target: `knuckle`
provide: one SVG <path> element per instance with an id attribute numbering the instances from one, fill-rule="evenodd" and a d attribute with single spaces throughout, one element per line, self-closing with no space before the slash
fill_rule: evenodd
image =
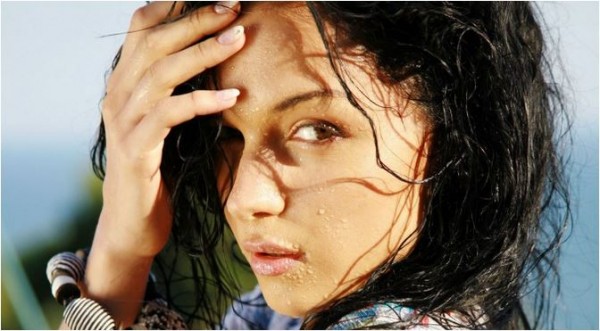
<path id="1" fill-rule="evenodd" d="M 213 56 L 214 56 L 205 42 L 197 44 L 194 48 L 194 56 L 198 58 L 202 63 L 211 62 Z M 199 68 L 199 72 L 201 72 L 207 69 L 207 65 L 201 65 Z"/>
<path id="2" fill-rule="evenodd" d="M 162 111 L 163 113 L 163 109 L 168 108 L 168 104 L 167 99 L 163 99 L 159 101 L 158 101 L 148 114 L 146 116 L 151 119 L 155 120 L 164 115 L 161 115 Z"/>
<path id="3" fill-rule="evenodd" d="M 189 96 L 191 103 L 195 105 L 200 106 L 204 105 L 206 100 L 203 93 L 200 91 L 193 91 L 193 92 L 189 94 Z"/>
<path id="4" fill-rule="evenodd" d="M 112 120 L 118 112 L 115 99 L 111 96 L 107 96 L 103 101 L 101 112 L 102 119 L 107 123 L 111 123 Z"/>
<path id="5" fill-rule="evenodd" d="M 188 15 L 188 21 L 192 27 L 195 27 L 204 25 L 206 21 L 204 18 L 205 14 L 202 10 L 196 10 Z"/>
<path id="6" fill-rule="evenodd" d="M 217 107 L 217 105 L 214 98 L 209 97 L 209 95 L 204 91 L 195 91 L 189 94 L 189 98 L 194 108 L 198 108 L 204 111 L 210 111 Z"/>
<path id="7" fill-rule="evenodd" d="M 158 127 L 162 126 L 167 117 L 166 111 L 166 105 L 164 99 L 156 103 L 146 114 L 141 122 L 143 122 L 145 127 Z"/>
<path id="8" fill-rule="evenodd" d="M 165 107 L 164 104 L 162 105 L 159 104 L 154 110 L 151 115 L 151 119 L 157 122 L 162 123 L 168 123 L 170 118 L 169 119 L 169 114 L 168 107 Z"/>
<path id="9" fill-rule="evenodd" d="M 163 39 L 159 37 L 156 32 L 151 32 L 145 34 L 142 40 L 142 44 L 145 49 L 150 50 L 160 50 L 161 48 L 161 39 Z"/>
<path id="10" fill-rule="evenodd" d="M 170 82 L 169 81 L 165 69 L 169 70 L 168 69 L 164 59 L 158 61 L 154 63 L 148 67 L 145 74 L 144 73 L 143 85 L 157 87 L 168 86 Z"/>
<path id="11" fill-rule="evenodd" d="M 110 103 L 105 100 L 103 106 L 101 110 L 101 115 L 104 122 L 106 123 L 110 122 L 110 121 L 114 115 L 115 112 L 113 107 Z"/>
<path id="12" fill-rule="evenodd" d="M 133 14 L 131 20 L 130 24 L 132 28 L 139 27 L 143 25 L 147 20 L 147 13 L 148 9 L 147 6 L 143 6 L 136 9 Z"/>
<path id="13" fill-rule="evenodd" d="M 106 83 L 106 91 L 107 95 L 110 95 L 114 93 L 118 90 L 118 78 L 115 74 L 114 71 L 109 77 Z"/>
<path id="14" fill-rule="evenodd" d="M 154 63 L 148 67 L 144 75 L 144 83 L 153 82 L 157 83 L 160 82 L 160 66 L 159 62 Z"/>
<path id="15" fill-rule="evenodd" d="M 183 25 L 185 29 L 185 34 L 188 38 L 192 38 L 198 40 L 202 40 L 207 35 L 206 30 L 207 26 L 206 13 L 202 10 L 197 10 L 188 14 L 185 18 L 185 22 Z"/>
<path id="16" fill-rule="evenodd" d="M 102 102 L 102 115 L 105 120 L 110 120 L 119 112 L 127 97 L 126 95 L 118 90 L 108 91 L 108 89 Z"/>

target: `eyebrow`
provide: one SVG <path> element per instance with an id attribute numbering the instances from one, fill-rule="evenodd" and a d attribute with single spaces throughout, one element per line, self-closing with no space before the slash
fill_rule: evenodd
<path id="1" fill-rule="evenodd" d="M 341 92 L 329 90 L 315 90 L 290 97 L 280 102 L 272 108 L 276 111 L 283 111 L 293 107 L 301 103 L 309 101 L 313 99 L 320 98 L 332 98 L 337 96 L 342 95 Z"/>

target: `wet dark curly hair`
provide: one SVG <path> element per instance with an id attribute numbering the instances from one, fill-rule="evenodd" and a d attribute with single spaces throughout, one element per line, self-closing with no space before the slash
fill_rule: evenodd
<path id="1" fill-rule="evenodd" d="M 369 118 L 348 88 L 338 56 L 340 50 L 358 45 L 368 55 L 383 80 L 390 84 L 412 83 L 412 98 L 421 105 L 431 124 L 433 136 L 425 181 L 416 182 L 396 174 L 379 159 L 372 160 L 401 180 L 424 186 L 424 219 L 418 231 L 416 247 L 405 259 L 395 262 L 391 259 L 382 264 L 361 289 L 333 302 L 306 317 L 303 328 L 325 329 L 348 313 L 379 301 L 395 301 L 429 315 L 445 327 L 494 328 L 527 328 L 552 327 L 553 313 L 548 301 L 559 291 L 557 268 L 558 249 L 570 221 L 569 195 L 563 172 L 565 161 L 563 147 L 568 130 L 569 120 L 550 71 L 540 24 L 531 5 L 523 2 L 315 2 L 308 5 L 328 53 L 331 64 L 354 107 Z M 170 191 L 174 218 L 172 242 L 190 258 L 196 296 L 190 315 L 210 325 L 217 325 L 224 305 L 240 293 L 235 276 L 230 270 L 232 263 L 243 263 L 229 247 L 224 235 L 228 231 L 216 185 L 214 161 L 219 152 L 217 129 L 198 118 L 174 128 L 166 140 L 161 168 Z M 98 139 L 92 153 L 96 172 L 101 178 L 104 173 L 105 130 L 101 124 Z M 217 83 L 209 72 L 180 85 L 174 93 L 180 94 Z M 466 317 L 464 326 L 441 319 L 439 312 L 456 311 Z M 186 3 L 185 13 L 208 3 Z M 377 146 L 377 136 L 372 125 L 374 141 Z"/>

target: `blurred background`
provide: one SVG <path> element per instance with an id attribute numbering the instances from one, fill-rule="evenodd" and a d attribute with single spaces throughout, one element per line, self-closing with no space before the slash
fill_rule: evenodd
<path id="1" fill-rule="evenodd" d="M 101 204 L 100 183 L 92 174 L 89 159 L 89 152 L 99 121 L 99 106 L 103 91 L 106 73 L 124 35 L 105 36 L 126 31 L 131 13 L 144 2 L 1 2 L 1 173 L 2 329 L 45 329 L 58 327 L 62 312 L 61 307 L 53 301 L 45 274 L 45 264 L 56 252 L 90 246 Z M 557 300 L 556 329 L 598 329 L 598 142 L 599 8 L 597 2 L 547 2 L 537 4 L 546 23 L 553 54 L 558 54 L 565 74 L 558 73 L 558 81 L 569 85 L 566 96 L 574 115 L 573 144 L 569 174 L 573 197 L 575 224 L 570 237 L 565 244 L 561 260 L 562 294 Z"/>

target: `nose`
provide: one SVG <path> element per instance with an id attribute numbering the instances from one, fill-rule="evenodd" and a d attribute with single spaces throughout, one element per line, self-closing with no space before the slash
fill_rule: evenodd
<path id="1" fill-rule="evenodd" d="M 275 166 L 261 155 L 251 156 L 243 155 L 238 164 L 235 179 L 225 206 L 225 212 L 230 221 L 232 217 L 237 220 L 250 220 L 278 215 L 282 213 L 285 208 L 285 197 L 281 190 Z"/>

